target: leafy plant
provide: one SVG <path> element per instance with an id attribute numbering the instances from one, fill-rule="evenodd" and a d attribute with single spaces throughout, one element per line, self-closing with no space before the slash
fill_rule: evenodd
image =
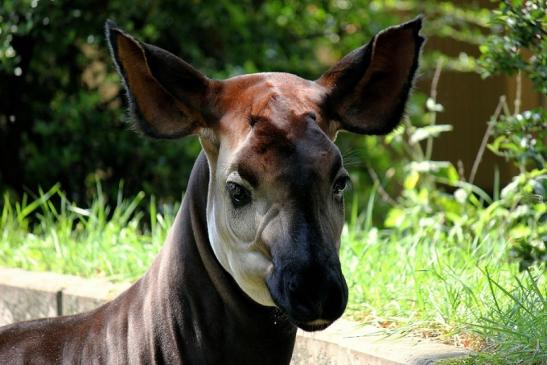
<path id="1" fill-rule="evenodd" d="M 482 74 L 487 77 L 497 73 L 503 73 L 512 75 L 518 72 L 525 72 L 529 75 L 538 91 L 543 94 L 547 94 L 547 3 L 543 0 L 501 0 L 497 10 L 492 11 L 491 22 L 493 33 L 487 37 L 486 42 L 479 47 L 482 54 L 480 61 L 482 68 Z"/>
<path id="2" fill-rule="evenodd" d="M 434 302 L 437 315 L 436 325 L 447 326 L 459 322 L 461 336 L 479 352 L 467 359 L 454 361 L 459 364 L 492 363 L 539 364 L 545 362 L 547 351 L 543 345 L 547 318 L 545 314 L 545 265 L 547 261 L 547 170 L 545 166 L 546 115 L 543 109 L 520 111 L 520 89 L 517 94 L 512 112 L 503 95 L 490 121 L 468 180 L 448 161 L 431 161 L 434 140 L 441 133 L 450 131 L 450 126 L 436 126 L 436 114 L 443 111 L 443 106 L 436 101 L 436 88 L 442 66 L 440 61 L 433 79 L 431 95 L 422 102 L 423 112 L 412 114 L 401 129 L 387 137 L 387 141 L 402 144 L 403 158 L 415 161 L 407 164 L 401 193 L 386 216 L 385 225 L 387 232 L 376 232 L 374 237 L 384 234 L 401 243 L 412 245 L 400 250 L 402 255 L 418 260 L 420 250 L 428 252 L 435 257 L 430 261 L 418 261 L 423 271 L 433 271 L 446 286 L 446 300 L 437 302 L 438 292 L 424 296 L 425 289 L 417 289 L 414 298 L 419 309 L 428 301 Z M 519 172 L 512 182 L 502 189 L 495 185 L 492 197 L 472 182 L 486 147 L 513 162 L 517 167 Z M 520 63 L 517 71 L 541 74 L 545 69 L 532 59 L 529 64 Z M 435 284 L 416 276 L 404 276 L 404 281 L 430 288 Z M 472 285 L 474 279 L 491 288 L 487 296 Z M 471 265 L 482 272 L 473 279 L 466 276 Z M 478 334 L 482 340 L 475 341 L 464 335 L 467 331 Z M 505 65 L 492 65 L 491 70 L 509 72 Z M 465 271 L 454 261 L 456 256 L 465 263 Z M 462 306 L 474 309 L 474 316 L 462 310 Z M 374 247 L 367 247 L 367 254 L 374 251 Z M 521 37 L 518 32 L 507 36 Z M 508 6 L 505 1 L 500 7 Z"/>
<path id="3" fill-rule="evenodd" d="M 489 144 L 490 150 L 499 155 L 513 162 L 522 172 L 532 169 L 540 169 L 546 165 L 547 151 L 545 144 L 547 137 L 547 112 L 542 107 L 516 114 L 503 116 L 498 120 L 494 122 L 493 134 L 495 138 L 493 142 Z"/>
<path id="4" fill-rule="evenodd" d="M 503 0 L 491 16 L 494 31 L 480 48 L 482 54 L 480 62 L 484 76 L 489 76 L 495 73 L 517 74 L 517 93 L 512 113 L 504 98 L 500 99 L 496 117 L 491 120 L 485 136 L 484 143 L 492 136 L 493 140 L 488 146 L 490 150 L 514 163 L 521 173 L 502 193 L 502 199 L 512 206 L 517 217 L 512 221 L 512 255 L 520 260 L 520 266 L 523 270 L 535 262 L 542 264 L 547 263 L 547 235 L 545 227 L 547 216 L 545 211 L 547 180 L 545 165 L 547 154 L 545 143 L 547 139 L 547 114 L 544 108 L 521 111 L 521 79 L 523 74 L 527 74 L 532 80 L 538 92 L 547 95 L 547 2 L 540 0 L 523 1 L 519 0 Z"/>
<path id="5" fill-rule="evenodd" d="M 161 3 L 146 1 L 112 0 L 98 6 L 96 2 L 77 0 L 23 0 L 3 2 L 0 9 L 0 156 L 0 191 L 9 190 L 21 196 L 24 191 L 37 191 L 39 186 L 48 187 L 60 182 L 66 195 L 82 204 L 93 195 L 95 180 L 100 179 L 107 198 L 114 200 L 118 181 L 125 178 L 127 194 L 133 195 L 142 190 L 164 200 L 178 200 L 200 145 L 194 138 L 173 142 L 144 140 L 127 130 L 120 95 L 120 84 L 107 53 L 103 32 L 104 21 L 109 17 L 144 41 L 156 44 L 186 59 L 211 77 L 224 78 L 243 73 L 262 71 L 287 71 L 313 80 L 341 56 L 368 41 L 371 35 L 386 27 L 423 13 L 429 19 L 424 24 L 424 34 L 476 43 L 481 39 L 487 13 L 484 9 L 471 6 L 457 6 L 449 2 L 423 1 L 346 1 L 336 0 L 322 1 L 166 1 Z M 341 137 L 338 144 L 356 161 L 353 174 L 363 182 L 370 182 L 375 171 L 386 170 L 401 163 L 383 151 L 380 139 Z M 424 73 L 435 67 L 435 60 L 442 57 L 447 68 L 468 71 L 476 67 L 475 59 L 464 54 L 453 57 L 428 51 L 423 58 Z"/>

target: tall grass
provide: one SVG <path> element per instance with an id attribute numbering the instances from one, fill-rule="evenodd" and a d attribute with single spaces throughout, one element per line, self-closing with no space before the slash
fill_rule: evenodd
<path id="1" fill-rule="evenodd" d="M 479 232 L 463 230 L 460 235 L 448 235 L 445 227 L 434 219 L 415 221 L 415 229 L 406 232 L 399 229 L 380 230 L 372 226 L 367 216 L 371 216 L 375 196 L 374 192 L 369 199 L 367 212 L 361 216 L 354 207 L 344 233 L 341 255 L 350 293 L 349 315 L 362 321 L 375 324 L 391 333 L 412 333 L 467 347 L 481 352 L 472 356 L 467 363 L 534 364 L 547 364 L 547 277 L 544 268 L 536 266 L 520 273 L 518 263 L 509 260 L 505 226 L 495 226 Z"/>
<path id="2" fill-rule="evenodd" d="M 344 228 L 341 254 L 343 269 L 350 288 L 348 315 L 364 323 L 372 324 L 391 332 L 416 334 L 482 351 L 464 361 L 470 364 L 480 363 L 539 364 L 547 362 L 547 325 L 546 272 L 538 268 L 519 273 L 518 266 L 507 258 L 508 247 L 501 228 L 495 227 L 480 232 L 464 231 L 450 236 L 437 220 L 420 218 L 413 230 L 379 229 L 371 225 L 376 189 L 373 189 L 364 211 L 360 212 L 358 205 L 352 203 L 349 222 Z M 57 185 L 32 200 L 25 198 L 20 202 L 13 202 L 5 195 L 0 218 L 0 266 L 17 267 L 29 270 L 44 270 L 90 277 L 101 276 L 117 281 L 132 281 L 143 274 L 160 248 L 176 213 L 177 206 L 162 206 L 158 212 L 154 198 L 147 199 L 142 193 L 130 199 L 123 198 L 121 189 L 116 201 L 109 204 L 98 186 L 96 198 L 88 208 L 79 207 L 68 201 Z"/>
<path id="3" fill-rule="evenodd" d="M 155 199 L 151 198 L 146 201 L 142 192 L 130 199 L 124 199 L 121 187 L 115 202 L 109 204 L 98 185 L 95 199 L 89 207 L 81 208 L 68 201 L 57 184 L 46 192 L 41 192 L 35 200 L 29 202 L 26 195 L 21 202 L 12 202 L 5 194 L 0 219 L 0 266 L 17 267 L 29 270 L 44 271 L 51 271 L 88 277 L 102 276 L 115 281 L 133 280 L 141 275 L 148 267 L 160 248 L 176 212 L 176 206 L 162 206 L 161 213 L 157 211 Z M 144 204 L 148 204 L 148 209 L 142 209 Z M 149 212 L 146 216 L 144 210 Z"/>

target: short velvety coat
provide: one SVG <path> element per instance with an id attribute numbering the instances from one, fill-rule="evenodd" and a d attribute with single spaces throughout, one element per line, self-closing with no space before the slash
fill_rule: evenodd
<path id="1" fill-rule="evenodd" d="M 0 328 L 0 364 L 96 363 L 101 364 L 289 364 L 293 350 L 297 326 L 305 330 L 324 329 L 343 314 L 347 302 L 348 292 L 338 256 L 344 214 L 342 191 L 336 188 L 347 180 L 340 153 L 333 142 L 339 130 L 368 134 L 385 134 L 392 130 L 401 118 L 413 81 L 423 40 L 420 34 L 421 18 L 381 31 L 366 45 L 347 55 L 317 80 L 312 82 L 287 73 L 266 73 L 240 76 L 225 80 L 211 80 L 179 58 L 164 50 L 138 41 L 108 21 L 106 25 L 107 38 L 113 58 L 125 86 L 131 120 L 142 133 L 155 138 L 176 138 L 192 134 L 199 135 L 203 148 L 193 168 L 184 199 L 163 248 L 146 274 L 116 299 L 88 313 L 19 323 Z M 229 187 L 233 185 L 248 193 L 244 208 L 235 205 Z"/>

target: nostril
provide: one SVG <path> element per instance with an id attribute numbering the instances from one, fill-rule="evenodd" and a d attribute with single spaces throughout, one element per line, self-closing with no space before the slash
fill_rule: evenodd
<path id="1" fill-rule="evenodd" d="M 288 289 L 290 293 L 294 293 L 297 289 L 297 285 L 295 281 L 296 280 L 291 280 L 288 285 Z"/>
<path id="2" fill-rule="evenodd" d="M 334 320 L 340 317 L 343 313 L 346 307 L 347 303 L 347 287 L 343 278 L 341 282 L 332 283 L 324 304 L 324 309 L 323 314 L 325 319 Z"/>
<path id="3" fill-rule="evenodd" d="M 317 319 L 322 318 L 322 303 L 319 301 L 313 301 L 309 300 L 304 302 L 300 301 L 294 304 L 293 310 L 294 309 L 293 313 L 294 319 L 295 319 L 301 322 L 309 322 Z"/>
<path id="4" fill-rule="evenodd" d="M 326 301 L 325 306 L 324 315 L 325 319 L 333 320 L 337 318 L 338 318 L 340 312 L 342 311 L 341 308 L 342 299 L 341 299 L 340 295 L 330 295 Z"/>

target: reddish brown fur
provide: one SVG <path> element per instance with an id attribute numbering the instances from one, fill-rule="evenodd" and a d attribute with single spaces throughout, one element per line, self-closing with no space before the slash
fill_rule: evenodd
<path id="1" fill-rule="evenodd" d="M 266 73 L 262 74 L 240 76 L 225 81 L 219 95 L 217 104 L 220 111 L 223 116 L 218 126 L 219 132 L 228 142 L 230 146 L 237 146 L 247 135 L 251 126 L 248 122 L 251 117 L 261 120 L 268 120 L 279 130 L 294 133 L 294 119 L 291 115 L 303 115 L 310 112 L 316 113 L 319 124 L 326 133 L 328 131 L 327 124 L 322 120 L 320 105 L 326 90 L 315 83 L 300 78 L 294 75 L 281 73 Z"/>
<path id="2" fill-rule="evenodd" d="M 269 73 L 241 76 L 222 81 L 210 80 L 184 61 L 162 49 L 137 41 L 110 22 L 105 26 L 114 61 L 125 83 L 131 115 L 144 133 L 156 138 L 178 138 L 192 133 L 199 134 L 207 156 L 202 153 L 194 166 L 183 202 L 164 247 L 145 276 L 117 298 L 94 311 L 77 315 L 14 324 L 0 329 L 0 363 L 209 364 L 289 364 L 297 326 L 305 330 L 323 329 L 342 315 L 347 303 L 347 287 L 340 266 L 338 251 L 343 223 L 343 189 L 336 189 L 337 183 L 347 178 L 338 149 L 332 142 L 340 129 L 367 134 L 389 133 L 401 118 L 413 79 L 423 38 L 419 34 L 420 18 L 399 26 L 390 28 L 374 37 L 372 41 L 342 59 L 315 83 L 287 73 Z M 261 197 L 249 204 L 249 213 L 236 223 L 248 223 L 262 213 L 251 206 L 269 207 L 270 218 L 265 211 L 263 230 L 249 233 L 259 245 L 263 240 L 267 248 L 264 284 L 269 300 L 255 290 L 245 291 L 245 281 L 236 279 L 239 271 L 223 264 L 212 248 L 241 243 L 241 236 L 231 238 L 228 229 L 223 234 L 210 233 L 210 228 L 229 228 L 209 212 L 220 212 L 220 216 L 244 214 L 234 204 L 209 207 L 210 203 L 227 201 L 227 176 L 235 167 Z M 245 262 L 236 260 L 237 269 L 245 270 Z M 234 250 L 238 260 L 247 252 Z"/>

